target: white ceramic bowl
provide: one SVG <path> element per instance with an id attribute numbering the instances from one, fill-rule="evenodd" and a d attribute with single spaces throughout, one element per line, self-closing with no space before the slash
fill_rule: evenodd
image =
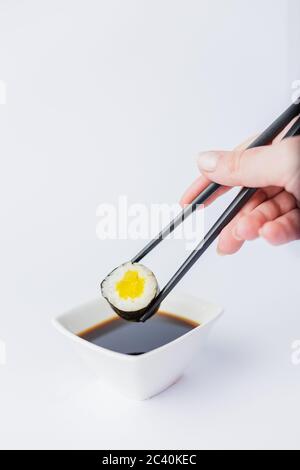
<path id="1" fill-rule="evenodd" d="M 142 355 L 132 356 L 119 353 L 92 344 L 77 336 L 82 331 L 97 324 L 106 319 L 115 316 L 105 300 L 100 298 L 73 309 L 57 317 L 54 321 L 55 327 L 67 338 L 72 341 L 77 351 L 102 379 L 112 386 L 119 392 L 128 397 L 139 400 L 143 400 L 160 393 L 178 380 L 191 360 L 198 352 L 204 344 L 213 325 L 222 313 L 222 308 L 210 303 L 185 294 L 175 294 L 170 296 L 162 303 L 162 310 L 199 322 L 200 326 L 194 329 L 170 343 Z"/>

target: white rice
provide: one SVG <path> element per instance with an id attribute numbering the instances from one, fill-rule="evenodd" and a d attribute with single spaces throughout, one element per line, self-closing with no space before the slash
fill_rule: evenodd
<path id="1" fill-rule="evenodd" d="M 102 284 L 102 295 L 114 306 L 118 309 L 125 312 L 135 312 L 147 307 L 157 294 L 158 290 L 158 284 L 156 278 L 150 269 L 138 263 L 133 264 L 128 262 L 115 269 L 115 270 L 106 277 Z M 120 297 L 116 288 L 116 284 L 124 277 L 125 273 L 130 270 L 138 272 L 139 276 L 145 279 L 144 290 L 143 294 L 141 296 L 134 299 L 129 298 L 124 300 Z"/>

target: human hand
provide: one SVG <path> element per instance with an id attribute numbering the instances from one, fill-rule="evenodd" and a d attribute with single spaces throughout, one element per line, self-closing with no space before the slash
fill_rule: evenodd
<path id="1" fill-rule="evenodd" d="M 227 187 L 242 186 L 260 188 L 252 198 L 229 225 L 221 233 L 218 244 L 218 253 L 223 254 L 232 254 L 238 251 L 246 241 L 261 237 L 274 245 L 280 245 L 300 238 L 300 137 L 285 139 L 280 142 L 277 138 L 273 145 L 247 150 L 242 147 L 230 152 L 221 151 L 201 153 L 198 158 L 198 165 L 202 174 L 187 191 L 180 202 L 188 205 L 212 181 Z M 223 193 L 227 189 L 221 188 L 210 202 Z"/>

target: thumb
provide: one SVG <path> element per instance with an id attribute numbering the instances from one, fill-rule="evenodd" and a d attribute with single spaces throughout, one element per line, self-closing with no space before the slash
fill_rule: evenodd
<path id="1" fill-rule="evenodd" d="M 211 180 L 222 185 L 229 186 L 244 186 L 257 188 L 269 186 L 273 186 L 286 187 L 293 178 L 299 169 L 300 159 L 300 139 L 297 137 L 287 139 L 275 145 L 268 146 L 245 150 L 237 150 L 229 152 L 211 152 L 203 153 L 198 156 L 198 165 L 200 170 Z"/>

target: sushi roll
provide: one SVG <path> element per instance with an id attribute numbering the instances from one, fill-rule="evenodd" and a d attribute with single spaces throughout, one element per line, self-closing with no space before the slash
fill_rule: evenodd
<path id="1" fill-rule="evenodd" d="M 131 321 L 139 321 L 159 292 L 159 288 L 157 280 L 153 272 L 143 265 L 136 263 L 127 262 L 112 271 L 101 283 L 101 291 L 103 296 L 109 303 L 115 312 L 124 319 Z"/>

